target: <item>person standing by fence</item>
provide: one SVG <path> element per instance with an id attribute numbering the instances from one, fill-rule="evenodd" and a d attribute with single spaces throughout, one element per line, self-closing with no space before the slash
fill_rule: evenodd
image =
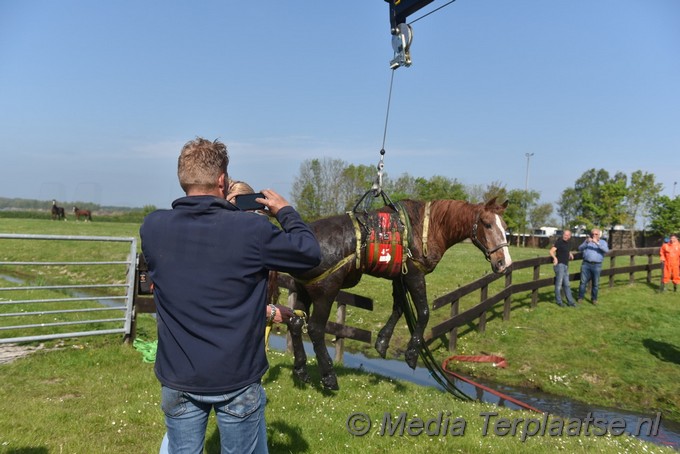
<path id="1" fill-rule="evenodd" d="M 580 284 L 579 289 L 578 302 L 582 303 L 586 290 L 587 285 L 590 281 L 592 285 L 591 292 L 591 302 L 594 306 L 598 303 L 599 281 L 604 256 L 609 250 L 607 242 L 601 238 L 601 230 L 593 228 L 590 235 L 577 249 L 583 253 L 583 258 L 580 273 Z"/>
<path id="2" fill-rule="evenodd" d="M 662 293 L 665 289 L 665 285 L 673 281 L 674 291 L 677 291 L 677 285 L 680 284 L 680 243 L 676 234 L 670 235 L 670 241 L 662 245 L 660 249 L 660 259 L 663 271 L 663 277 L 660 290 Z"/>
<path id="3" fill-rule="evenodd" d="M 555 294 L 557 305 L 561 307 L 565 305 L 562 302 L 561 292 L 563 289 L 567 300 L 567 305 L 571 307 L 576 307 L 571 291 L 568 271 L 569 261 L 574 259 L 571 249 L 571 230 L 564 230 L 562 236 L 556 240 L 549 253 L 553 260 L 553 266 L 555 274 Z"/>

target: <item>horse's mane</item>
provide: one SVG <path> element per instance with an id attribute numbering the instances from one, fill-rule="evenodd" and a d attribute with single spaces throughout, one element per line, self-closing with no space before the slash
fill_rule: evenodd
<path id="1" fill-rule="evenodd" d="M 471 232 L 471 226 L 477 213 L 487 209 L 500 215 L 504 210 L 503 205 L 498 205 L 494 199 L 487 203 L 474 204 L 463 200 L 445 199 L 431 201 L 428 237 L 428 250 L 441 255 L 453 244 L 470 236 Z M 426 202 L 408 199 L 399 202 L 405 208 L 411 222 L 413 240 L 411 249 L 418 257 L 422 252 L 422 245 L 423 225 Z M 448 244 L 452 238 L 454 243 Z"/>

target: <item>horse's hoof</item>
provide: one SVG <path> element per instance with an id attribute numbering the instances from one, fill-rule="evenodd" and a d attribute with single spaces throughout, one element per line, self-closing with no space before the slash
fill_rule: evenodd
<path id="1" fill-rule="evenodd" d="M 405 354 L 405 358 L 407 365 L 411 368 L 415 370 L 417 365 L 418 358 L 418 354 L 416 350 L 414 350 L 408 349 Z"/>
<path id="2" fill-rule="evenodd" d="M 388 342 L 383 339 L 378 339 L 375 344 L 375 348 L 376 350 L 383 359 L 386 357 L 386 353 L 388 348 Z"/>
<path id="3" fill-rule="evenodd" d="M 337 377 L 334 375 L 327 375 L 329 376 L 324 376 L 321 381 L 323 388 L 329 390 L 339 390 L 339 386 L 337 381 Z"/>
<path id="4" fill-rule="evenodd" d="M 305 368 L 294 368 L 293 373 L 294 378 L 304 383 L 309 383 L 311 380 L 309 375 Z"/>

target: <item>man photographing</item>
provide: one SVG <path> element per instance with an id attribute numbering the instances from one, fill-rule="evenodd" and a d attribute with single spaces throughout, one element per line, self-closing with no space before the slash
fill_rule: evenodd
<path id="1" fill-rule="evenodd" d="M 268 367 L 264 343 L 266 316 L 280 322 L 286 308 L 273 306 L 269 308 L 266 303 L 268 270 L 288 272 L 309 270 L 320 263 L 320 247 L 313 233 L 284 198 L 272 190 L 263 190 L 266 199 L 258 199 L 277 219 L 283 230 L 276 227 L 264 216 L 239 210 L 225 199 L 228 188 L 228 156 L 226 146 L 220 142 L 197 138 L 184 145 L 178 160 L 178 179 L 187 196 L 174 200 L 171 210 L 157 210 L 146 217 L 140 229 L 142 248 L 154 286 L 154 297 L 157 308 L 158 343 L 155 371 L 161 385 L 161 406 L 164 411 L 169 453 L 203 452 L 207 422 L 211 411 L 215 411 L 223 452 L 267 453 L 266 427 L 264 417 L 265 394 L 260 382 Z"/>
<path id="2" fill-rule="evenodd" d="M 591 303 L 596 306 L 598 302 L 599 280 L 603 261 L 605 255 L 609 250 L 607 242 L 601 238 L 601 230 L 595 228 L 591 230 L 591 234 L 577 249 L 583 253 L 583 258 L 580 273 L 580 282 L 578 298 L 578 302 L 582 304 L 588 282 L 592 282 L 591 295 Z"/>

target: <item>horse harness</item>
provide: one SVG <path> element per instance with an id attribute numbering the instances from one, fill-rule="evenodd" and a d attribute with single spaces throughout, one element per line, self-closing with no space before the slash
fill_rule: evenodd
<path id="1" fill-rule="evenodd" d="M 425 272 L 425 266 L 413 258 L 409 246 L 412 242 L 412 233 L 410 220 L 404 209 L 398 203 L 390 204 L 393 209 L 394 213 L 375 213 L 376 218 L 372 219 L 367 212 L 357 215 L 356 210 L 346 212 L 350 218 L 355 232 L 356 244 L 356 250 L 319 275 L 309 280 L 294 279 L 305 285 L 315 284 L 322 281 L 349 263 L 354 260 L 357 269 L 362 271 L 370 271 L 382 277 L 393 278 L 408 273 L 406 261 L 410 258 L 417 268 Z M 426 202 L 423 239 L 424 251 L 426 247 L 430 202 Z"/>
<path id="2" fill-rule="evenodd" d="M 408 246 L 411 242 L 411 228 L 409 219 L 404 210 L 399 204 L 391 204 L 392 212 L 363 213 L 358 215 L 354 212 L 347 212 L 354 226 L 357 241 L 355 256 L 357 269 L 367 272 L 371 275 L 388 278 L 393 278 L 408 272 L 406 260 L 412 256 Z"/>

